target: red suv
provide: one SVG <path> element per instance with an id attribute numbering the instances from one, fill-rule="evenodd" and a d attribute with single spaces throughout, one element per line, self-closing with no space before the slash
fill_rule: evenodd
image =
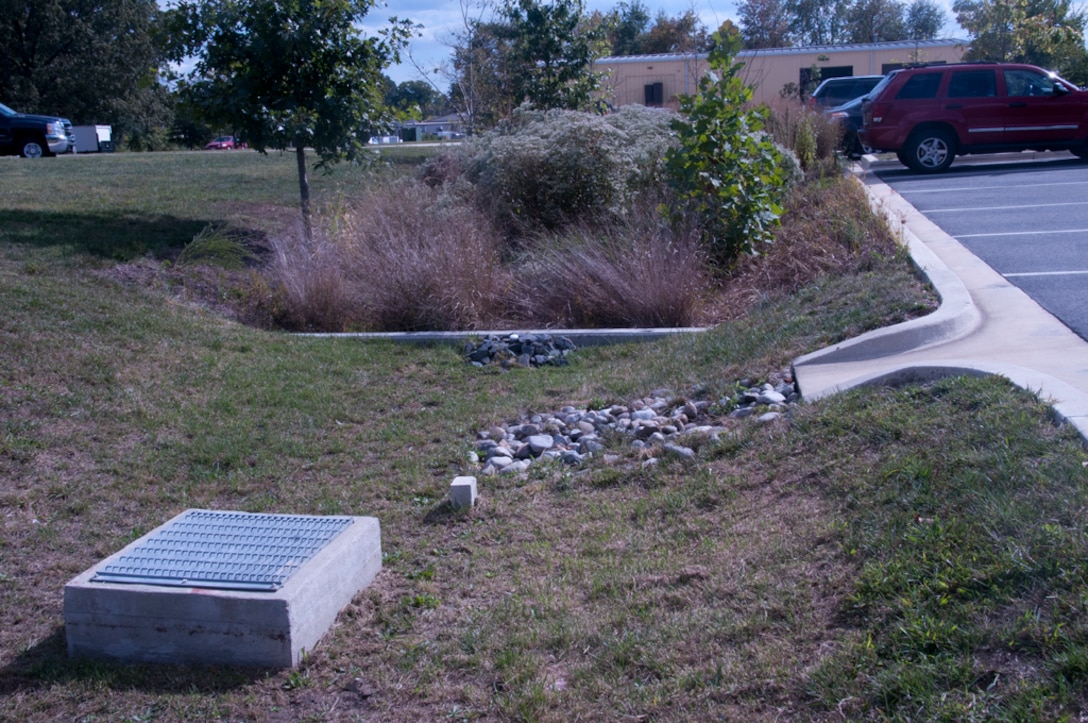
<path id="1" fill-rule="evenodd" d="M 957 155 L 1029 150 L 1069 150 L 1080 158 L 1088 158 L 1088 92 L 1046 70 L 1031 65 L 1002 63 L 966 63 L 905 68 L 891 73 L 863 100 L 863 124 L 858 133 L 862 144 L 876 151 L 895 151 L 901 163 L 921 172 L 945 171 Z"/>

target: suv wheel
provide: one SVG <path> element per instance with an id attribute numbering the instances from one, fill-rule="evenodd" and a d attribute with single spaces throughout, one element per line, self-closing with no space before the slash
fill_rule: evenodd
<path id="1" fill-rule="evenodd" d="M 20 147 L 20 155 L 25 158 L 40 158 L 46 155 L 45 145 L 37 139 L 31 138 L 22 140 Z"/>
<path id="2" fill-rule="evenodd" d="M 929 130 L 915 132 L 909 139 L 904 149 L 899 155 L 900 161 L 912 169 L 920 172 L 933 173 L 945 171 L 953 162 L 955 155 L 955 142 L 950 132 L 944 129 L 937 128 Z"/>

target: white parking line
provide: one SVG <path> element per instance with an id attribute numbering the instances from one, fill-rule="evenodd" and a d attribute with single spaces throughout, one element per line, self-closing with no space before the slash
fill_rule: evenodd
<path id="1" fill-rule="evenodd" d="M 1070 182 L 1044 183 L 1031 184 L 1007 185 L 998 185 L 986 187 L 981 187 L 977 186 L 956 188 L 918 189 L 905 189 L 905 193 L 900 191 L 901 195 L 907 196 L 908 195 L 928 193 L 944 193 L 990 190 L 1006 190 L 1021 187 L 1035 188 L 1055 186 L 1063 186 L 1088 185 L 1088 181 L 1074 181 Z M 900 186 L 905 184 L 897 184 L 897 191 Z"/>
<path id="2" fill-rule="evenodd" d="M 1041 230 L 1018 232 L 976 233 L 978 234 L 965 234 L 953 235 L 958 239 L 982 237 L 1028 236 L 1038 236 L 1060 234 L 1088 234 L 1088 229 L 1071 229 L 1069 230 Z"/>
<path id="3" fill-rule="evenodd" d="M 1060 276 L 1071 275 L 1088 275 L 1088 270 L 1078 270 L 1074 271 L 1060 271 L 1038 272 L 1022 272 L 1006 273 L 1002 275 L 1007 278 L 1016 277 Z"/>
<path id="4" fill-rule="evenodd" d="M 954 212 L 963 213 L 961 212 L 982 211 L 1009 210 L 1032 208 L 1030 209 L 1039 208 L 1069 206 L 1088 206 L 1088 201 L 1070 202 L 1044 204 L 1011 205 L 992 207 L 966 207 L 947 209 L 937 209 L 923 211 L 927 215 L 937 213 Z"/>

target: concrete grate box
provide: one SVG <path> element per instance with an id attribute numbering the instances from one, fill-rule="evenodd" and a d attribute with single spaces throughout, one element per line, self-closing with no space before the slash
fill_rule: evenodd
<path id="1" fill-rule="evenodd" d="M 315 645 L 358 591 L 369 585 L 381 568 L 380 526 L 376 518 L 261 514 L 193 509 L 186 511 L 71 580 L 64 589 L 64 616 L 69 656 L 167 663 L 292 667 Z"/>

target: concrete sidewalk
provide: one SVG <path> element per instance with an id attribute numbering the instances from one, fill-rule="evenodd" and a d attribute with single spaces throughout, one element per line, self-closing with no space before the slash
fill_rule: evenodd
<path id="1" fill-rule="evenodd" d="M 1052 404 L 1058 416 L 1074 425 L 1083 438 L 1088 440 L 1088 344 L 1043 308 L 966 249 L 869 172 L 863 179 L 874 207 L 886 215 L 893 232 L 899 233 L 916 263 L 937 290 L 942 302 L 938 310 L 929 316 L 874 331 L 794 360 L 793 371 L 803 398 L 811 400 L 858 386 L 915 382 L 956 375 L 1000 375 Z"/>

